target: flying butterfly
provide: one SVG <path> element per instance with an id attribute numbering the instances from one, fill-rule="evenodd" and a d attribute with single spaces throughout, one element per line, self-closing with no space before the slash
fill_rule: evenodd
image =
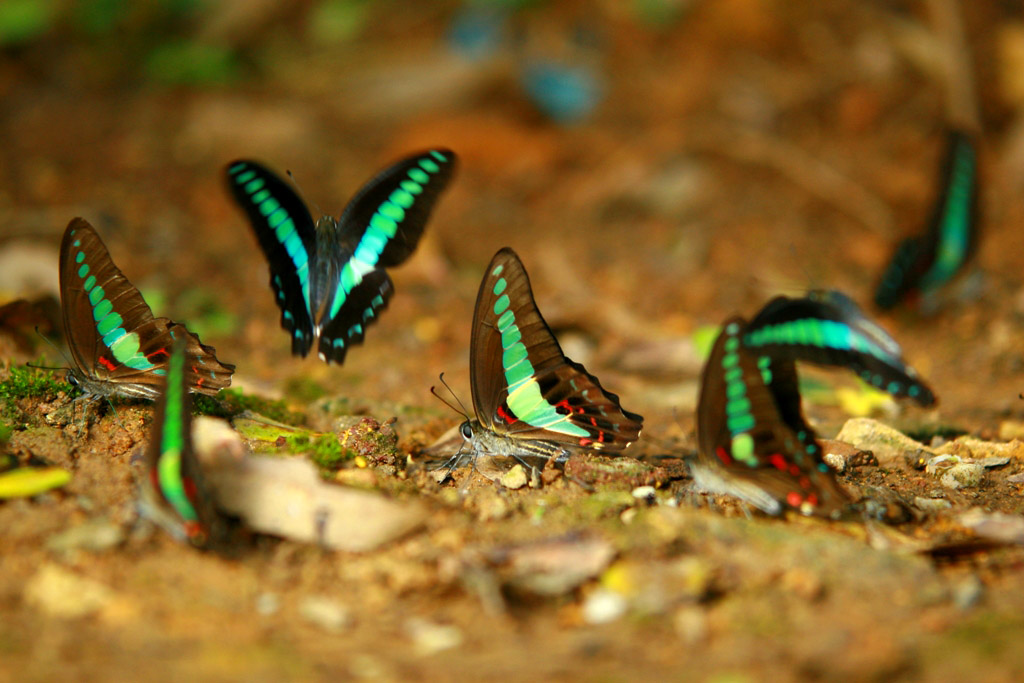
<path id="1" fill-rule="evenodd" d="M 220 362 L 215 355 L 215 349 L 204 344 L 182 324 L 163 318 L 155 318 L 141 295 L 112 261 L 104 244 L 92 226 L 82 218 L 75 218 L 68 225 L 63 236 L 60 253 L 60 286 L 64 332 L 75 364 L 68 372 L 68 381 L 82 389 L 86 394 L 104 396 L 119 395 L 138 398 L 155 399 L 166 376 L 170 351 L 176 340 L 182 340 L 185 345 L 186 364 L 191 368 L 189 391 L 213 395 L 230 384 L 234 366 Z"/>
<path id="2" fill-rule="evenodd" d="M 337 221 L 327 214 L 314 223 L 308 208 L 291 186 L 258 162 L 241 160 L 230 163 L 225 170 L 230 193 L 246 213 L 270 267 L 270 283 L 281 312 L 281 326 L 291 334 L 293 355 L 305 357 L 316 342 L 321 360 L 342 364 L 349 349 L 363 340 L 366 328 L 376 320 L 393 294 L 393 284 L 385 269 L 403 263 L 414 251 L 437 200 L 450 181 L 456 165 L 456 154 L 444 148 L 408 156 L 380 172 L 352 198 Z"/>
<path id="3" fill-rule="evenodd" d="M 875 304 L 882 309 L 889 309 L 904 301 L 912 301 L 922 296 L 927 296 L 953 279 L 968 261 L 976 250 L 978 239 L 978 198 L 979 191 L 976 142 L 967 132 L 952 129 L 948 134 L 946 150 L 938 181 L 940 187 L 937 199 L 924 232 L 907 238 L 899 244 L 876 289 Z"/>
<path id="4" fill-rule="evenodd" d="M 191 401 L 188 389 L 195 382 L 188 364 L 184 339 L 175 341 L 167 367 L 166 384 L 158 403 L 150 441 L 145 456 L 145 474 L 140 486 L 139 511 L 178 540 L 202 548 L 216 545 L 225 538 L 227 527 L 226 519 L 218 512 L 205 482 L 201 468 L 192 447 L 191 430 Z"/>
<path id="5" fill-rule="evenodd" d="M 567 358 L 536 306 L 527 273 L 515 251 L 505 247 L 495 254 L 483 277 L 476 302 L 470 344 L 470 367 L 473 404 L 476 416 L 459 426 L 467 451 L 459 451 L 448 463 L 449 469 L 474 461 L 480 456 L 508 457 L 530 468 L 542 469 L 547 462 L 562 468 L 574 451 L 597 451 L 616 455 L 638 438 L 644 418 L 621 408 L 618 396 L 603 389 L 599 381 L 581 365 Z"/>
<path id="6" fill-rule="evenodd" d="M 897 396 L 908 396 L 925 407 L 936 402 L 932 391 L 905 362 L 897 342 L 865 317 L 852 300 L 835 292 L 813 292 L 806 298 L 776 297 L 749 323 L 737 316 L 726 323 L 705 366 L 698 409 L 698 436 L 701 464 L 694 468 L 694 478 L 701 489 L 734 495 L 773 515 L 787 508 L 810 514 L 835 518 L 848 509 L 853 500 L 838 484 L 832 470 L 824 461 L 816 435 L 803 416 L 795 363 L 799 360 L 850 368 L 874 385 Z"/>

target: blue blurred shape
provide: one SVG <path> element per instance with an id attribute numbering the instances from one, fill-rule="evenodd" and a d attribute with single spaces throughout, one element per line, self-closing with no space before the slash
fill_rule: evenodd
<path id="1" fill-rule="evenodd" d="M 587 117 L 601 101 L 603 94 L 601 80 L 594 68 L 584 64 L 570 65 L 544 61 L 528 64 L 524 69 L 522 75 L 524 87 L 530 98 L 541 111 L 552 119 L 560 123 L 575 123 Z"/>
<path id="2" fill-rule="evenodd" d="M 497 7 L 477 6 L 466 6 L 457 12 L 450 24 L 446 35 L 448 44 L 457 53 L 470 60 L 480 61 L 492 56 L 502 47 L 506 26 L 506 12 Z"/>

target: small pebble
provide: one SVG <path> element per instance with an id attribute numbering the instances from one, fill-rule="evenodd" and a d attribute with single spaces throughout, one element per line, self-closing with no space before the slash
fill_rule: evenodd
<path id="1" fill-rule="evenodd" d="M 619 593 L 602 588 L 598 588 L 587 597 L 582 608 L 583 621 L 589 624 L 603 624 L 613 622 L 624 615 L 628 606 L 626 598 Z"/>
<path id="2" fill-rule="evenodd" d="M 634 498 L 647 502 L 648 504 L 652 504 L 656 503 L 656 494 L 654 486 L 641 486 L 633 489 L 631 493 Z"/>
<path id="3" fill-rule="evenodd" d="M 55 564 L 44 564 L 28 582 L 25 588 L 25 600 L 47 615 L 60 618 L 77 618 L 97 613 L 109 606 L 115 599 L 115 594 L 110 588 L 98 582 L 69 571 Z"/>
<path id="4" fill-rule="evenodd" d="M 529 478 L 524 468 L 520 464 L 516 464 L 500 478 L 500 484 L 509 489 L 515 490 L 526 486 L 529 482 Z"/>
<path id="5" fill-rule="evenodd" d="M 963 488 L 970 488 L 978 486 L 984 478 L 985 468 L 979 464 L 973 463 L 959 463 L 947 469 L 940 479 L 940 483 L 945 487 L 954 489 Z"/>
<path id="6" fill-rule="evenodd" d="M 299 614 L 308 621 L 328 631 L 336 632 L 341 630 L 349 623 L 349 612 L 347 608 L 330 598 L 323 596 L 308 596 L 302 600 L 299 606 Z"/>
<path id="7" fill-rule="evenodd" d="M 408 635 L 412 641 L 415 652 L 421 656 L 426 656 L 459 646 L 463 641 L 462 631 L 455 626 L 440 624 L 421 618 L 411 618 L 406 623 L 405 627 Z"/>
<path id="8" fill-rule="evenodd" d="M 963 610 L 969 609 L 977 604 L 983 596 L 984 590 L 984 585 L 977 576 L 972 575 L 959 581 L 952 589 L 952 596 L 954 604 L 959 608 Z"/>
<path id="9" fill-rule="evenodd" d="M 276 593 L 266 592 L 258 595 L 256 602 L 256 612 L 262 616 L 270 616 L 278 612 L 280 607 L 280 598 Z"/>
<path id="10" fill-rule="evenodd" d="M 1005 456 L 1001 457 L 997 456 L 990 456 L 978 460 L 977 463 L 983 467 L 988 468 L 994 468 L 1004 466 L 1010 462 L 1010 458 Z"/>
<path id="11" fill-rule="evenodd" d="M 844 455 L 836 453 L 826 453 L 823 457 L 824 461 L 838 473 L 843 473 L 846 469 L 846 458 Z"/>
<path id="12" fill-rule="evenodd" d="M 1006 481 L 1010 483 L 1024 483 L 1024 472 L 1023 472 L 1007 477 Z"/>
<path id="13" fill-rule="evenodd" d="M 920 510 L 926 512 L 936 512 L 951 508 L 951 502 L 942 498 L 935 498 L 915 497 L 914 502 L 914 506 Z"/>
<path id="14" fill-rule="evenodd" d="M 91 520 L 49 537 L 46 542 L 46 547 L 53 552 L 64 553 L 80 550 L 84 550 L 96 552 L 106 550 L 120 545 L 125 539 L 124 529 L 104 518 Z"/>

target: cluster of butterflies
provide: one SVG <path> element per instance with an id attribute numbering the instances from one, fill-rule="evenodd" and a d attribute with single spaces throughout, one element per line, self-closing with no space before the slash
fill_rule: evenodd
<path id="1" fill-rule="evenodd" d="M 838 516 L 853 503 L 825 462 L 816 436 L 802 415 L 795 360 L 851 368 L 873 386 L 928 407 L 935 396 L 906 363 L 896 342 L 863 314 L 853 301 L 838 292 L 813 292 L 805 298 L 775 298 L 749 323 L 738 317 L 726 322 L 705 367 L 698 411 L 699 464 L 693 466 L 695 481 L 705 489 L 735 495 L 774 515 L 791 508 L 807 515 Z M 385 308 L 395 289 L 385 269 L 401 264 L 414 251 L 435 204 L 455 172 L 456 154 L 439 148 L 407 157 L 383 170 L 353 197 L 338 220 L 326 215 L 316 222 L 292 186 L 256 161 L 240 160 L 226 166 L 227 187 L 248 218 L 270 266 L 270 283 L 295 355 L 306 357 L 315 344 L 321 360 L 340 363 Z M 190 392 L 213 395 L 230 384 L 234 366 L 218 360 L 213 350 L 180 323 L 155 317 L 143 298 L 112 261 L 101 239 L 87 221 L 76 217 L 66 228 L 60 251 L 60 278 L 64 328 L 74 363 L 67 378 L 91 398 L 118 395 L 159 400 L 142 495 L 142 510 L 176 537 L 202 547 L 216 541 L 225 526 L 207 490 L 190 441 Z M 446 464 L 449 470 L 487 456 L 510 458 L 530 468 L 561 467 L 574 452 L 590 450 L 615 455 L 638 439 L 644 418 L 629 411 L 581 365 L 567 358 L 537 307 L 526 270 L 512 248 L 497 251 L 481 281 L 473 319 L 470 352 L 472 398 L 475 415 L 459 427 L 465 444 Z M 971 253 L 977 189 L 973 143 L 963 134 L 953 134 L 939 208 L 927 232 L 902 244 L 879 288 L 877 300 L 882 307 L 949 280 Z"/>

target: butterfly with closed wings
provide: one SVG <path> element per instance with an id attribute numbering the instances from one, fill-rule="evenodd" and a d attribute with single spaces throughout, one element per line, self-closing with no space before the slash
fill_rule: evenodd
<path id="1" fill-rule="evenodd" d="M 445 464 L 450 470 L 484 456 L 507 457 L 530 468 L 542 469 L 547 462 L 561 468 L 573 452 L 596 451 L 616 455 L 638 438 L 644 418 L 621 408 L 618 396 L 603 389 L 599 381 L 581 365 L 567 358 L 536 306 L 527 273 L 515 251 L 505 247 L 495 254 L 482 279 L 475 307 L 470 346 L 470 368 L 473 405 L 476 416 L 459 426 L 465 446 Z"/>
<path id="2" fill-rule="evenodd" d="M 933 392 L 904 361 L 899 345 L 886 332 L 865 317 L 853 301 L 838 292 L 813 292 L 802 298 L 776 297 L 749 323 L 737 316 L 727 321 L 714 346 L 704 370 L 697 415 L 700 462 L 692 469 L 698 488 L 736 496 L 773 515 L 788 508 L 805 514 L 836 518 L 849 508 L 853 498 L 837 483 L 833 470 L 824 462 L 822 449 L 815 433 L 803 416 L 795 363 L 801 361 L 852 369 L 868 382 L 896 396 L 908 396 L 924 407 L 936 403 Z"/>
<path id="3" fill-rule="evenodd" d="M 186 364 L 191 368 L 189 391 L 212 395 L 230 385 L 235 366 L 218 361 L 213 348 L 204 344 L 182 324 L 163 318 L 156 318 L 138 291 L 115 265 L 102 241 L 92 226 L 82 218 L 75 218 L 68 225 L 63 236 L 60 253 L 60 288 L 64 330 L 74 364 L 68 372 L 68 381 L 93 397 L 117 395 L 155 400 L 166 377 L 171 348 L 177 340 L 184 340 Z"/>

